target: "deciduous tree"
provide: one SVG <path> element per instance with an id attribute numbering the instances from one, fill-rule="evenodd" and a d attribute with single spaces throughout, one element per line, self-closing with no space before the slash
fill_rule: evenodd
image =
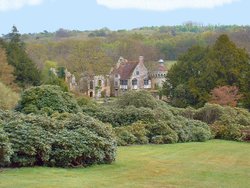
<path id="1" fill-rule="evenodd" d="M 211 92 L 212 96 L 210 101 L 208 102 L 212 103 L 217 104 L 224 106 L 227 106 L 236 107 L 238 102 L 242 95 L 239 94 L 239 90 L 238 87 L 234 86 L 220 86 L 222 87 L 217 87 L 212 90 Z"/>

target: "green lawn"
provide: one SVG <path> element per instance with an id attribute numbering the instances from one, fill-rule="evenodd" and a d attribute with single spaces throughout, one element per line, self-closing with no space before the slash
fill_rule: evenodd
<path id="1" fill-rule="evenodd" d="M 221 187 L 230 188 L 250 188 L 250 147 L 249 143 L 242 143 L 226 141 L 213 140 L 205 143 L 192 143 L 165 145 L 151 145 L 141 146 L 119 147 L 117 161 L 111 165 L 104 165 L 85 168 L 70 169 L 48 168 L 43 168 L 39 167 L 33 168 L 7 169 L 0 172 L 0 188 L 8 187 L 19 188 L 65 188 L 74 187 L 85 188 L 106 187 L 110 188 L 129 187 L 133 188 L 142 187 L 146 188 L 165 187 L 181 187 L 202 188 L 206 187 L 217 188 Z"/>

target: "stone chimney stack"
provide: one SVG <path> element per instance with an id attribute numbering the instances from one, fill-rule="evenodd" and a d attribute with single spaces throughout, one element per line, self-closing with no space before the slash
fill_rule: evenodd
<path id="1" fill-rule="evenodd" d="M 139 63 L 144 63 L 144 57 L 143 56 L 139 56 Z"/>
<path id="2" fill-rule="evenodd" d="M 124 61 L 124 58 L 122 57 L 120 57 L 116 65 L 116 68 L 117 70 Z"/>

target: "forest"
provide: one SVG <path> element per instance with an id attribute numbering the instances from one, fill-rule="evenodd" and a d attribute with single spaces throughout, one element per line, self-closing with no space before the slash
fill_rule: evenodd
<path id="1" fill-rule="evenodd" d="M 36 64 L 39 68 L 43 67 L 46 61 L 55 61 L 59 66 L 63 66 L 78 76 L 85 71 L 97 74 L 108 74 L 111 68 L 121 56 L 129 60 L 136 60 L 141 55 L 145 57 L 145 62 L 149 65 L 153 62 L 163 59 L 167 61 L 175 61 L 192 46 L 198 45 L 204 47 L 213 45 L 218 37 L 222 34 L 227 34 L 232 41 L 240 48 L 245 48 L 248 53 L 250 53 L 250 26 L 241 26 L 231 25 L 227 26 L 213 25 L 203 26 L 192 22 L 188 22 L 182 25 L 176 26 L 145 27 L 129 30 L 124 30 L 112 31 L 107 28 L 93 31 L 72 31 L 64 29 L 59 29 L 55 32 L 51 33 L 46 31 L 39 33 L 21 35 L 21 40 L 26 43 L 26 50 L 29 56 Z M 7 34 L 2 38 L 8 38 Z"/>

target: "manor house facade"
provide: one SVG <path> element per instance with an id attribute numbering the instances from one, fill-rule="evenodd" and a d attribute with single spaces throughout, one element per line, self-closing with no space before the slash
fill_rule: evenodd
<path id="1" fill-rule="evenodd" d="M 110 97 L 112 96 L 116 97 L 121 95 L 125 92 L 131 90 L 147 90 L 153 93 L 153 94 L 157 94 L 158 89 L 162 87 L 166 77 L 168 71 L 167 70 L 164 65 L 164 61 L 160 60 L 156 63 L 154 65 L 150 70 L 145 66 L 144 61 L 144 57 L 141 55 L 137 61 L 129 61 L 121 57 L 119 59 L 115 66 L 110 71 L 109 75 L 83 75 L 79 81 L 78 86 L 77 84 L 78 91 L 87 95 L 94 98 L 106 97 Z M 75 85 L 75 82 L 70 84 L 72 87 L 72 84 Z"/>

